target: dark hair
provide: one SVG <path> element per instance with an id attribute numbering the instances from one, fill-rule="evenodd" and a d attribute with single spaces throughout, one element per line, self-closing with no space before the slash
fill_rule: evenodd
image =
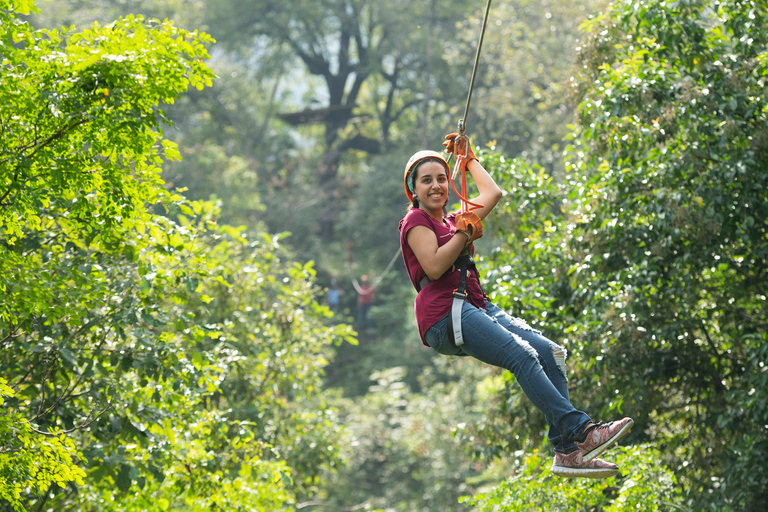
<path id="1" fill-rule="evenodd" d="M 450 176 L 450 170 L 445 166 L 445 162 L 435 157 L 426 157 L 416 163 L 412 169 L 409 176 L 410 188 L 412 192 L 414 191 L 418 168 L 424 163 L 431 162 L 435 162 L 441 164 L 441 166 L 445 168 L 447 176 Z M 419 209 L 419 202 L 417 197 L 414 194 L 411 203 L 408 209 Z M 446 197 L 446 202 L 443 206 L 443 216 L 447 215 L 447 210 L 445 205 L 449 201 Z M 449 193 L 450 195 L 450 188 Z"/>

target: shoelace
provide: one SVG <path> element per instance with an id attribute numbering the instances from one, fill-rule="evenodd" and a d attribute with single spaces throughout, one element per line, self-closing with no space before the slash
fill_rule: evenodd
<path id="1" fill-rule="evenodd" d="M 586 440 L 589 433 L 598 428 L 606 428 L 611 424 L 603 421 L 599 421 L 598 423 L 594 423 L 590 426 L 585 429 L 581 437 L 578 442 L 583 442 Z"/>

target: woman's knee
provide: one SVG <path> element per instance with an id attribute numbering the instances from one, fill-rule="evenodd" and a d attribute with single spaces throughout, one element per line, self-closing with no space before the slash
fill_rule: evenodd
<path id="1" fill-rule="evenodd" d="M 516 332 L 531 345 L 538 355 L 540 361 L 545 369 L 550 368 L 554 365 L 563 376 L 566 376 L 566 366 L 567 350 L 563 347 L 536 332 L 526 331 L 521 331 L 517 330 Z"/>
<path id="2" fill-rule="evenodd" d="M 563 376 L 566 376 L 566 367 L 567 349 L 549 340 L 550 345 L 551 353 L 554 360 L 556 366 Z"/>

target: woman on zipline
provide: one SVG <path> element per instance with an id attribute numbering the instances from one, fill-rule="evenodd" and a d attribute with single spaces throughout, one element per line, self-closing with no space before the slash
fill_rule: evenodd
<path id="1" fill-rule="evenodd" d="M 474 252 L 473 242 L 482 235 L 482 221 L 495 207 L 503 193 L 478 161 L 466 137 L 449 134 L 444 143 L 449 154 L 453 152 L 475 181 L 479 194 L 477 198 L 466 202 L 460 211 L 446 214 L 450 180 L 448 163 L 442 155 L 434 151 L 419 151 L 410 158 L 405 169 L 404 182 L 406 194 L 413 203 L 399 225 L 401 250 L 409 276 L 418 293 L 415 303 L 415 314 L 422 343 L 445 355 L 467 355 L 512 372 L 527 396 L 544 414 L 549 427 L 548 438 L 554 446 L 553 474 L 567 477 L 606 478 L 618 474 L 618 466 L 596 458 L 632 429 L 633 420 L 628 418 L 608 423 L 593 423 L 588 415 L 574 408 L 570 403 L 565 368 L 566 350 L 543 336 L 520 319 L 511 317 L 492 303 L 483 293 L 471 256 Z M 475 206 L 468 211 L 467 204 Z"/>

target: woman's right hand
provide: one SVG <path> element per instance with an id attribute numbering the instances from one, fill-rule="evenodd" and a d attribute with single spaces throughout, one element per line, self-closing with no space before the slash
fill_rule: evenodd
<path id="1" fill-rule="evenodd" d="M 482 220 L 475 212 L 469 211 L 470 212 L 460 213 L 456 215 L 455 219 L 456 231 L 465 231 L 469 233 L 469 239 L 465 245 L 468 246 L 483 235 L 483 227 Z"/>

